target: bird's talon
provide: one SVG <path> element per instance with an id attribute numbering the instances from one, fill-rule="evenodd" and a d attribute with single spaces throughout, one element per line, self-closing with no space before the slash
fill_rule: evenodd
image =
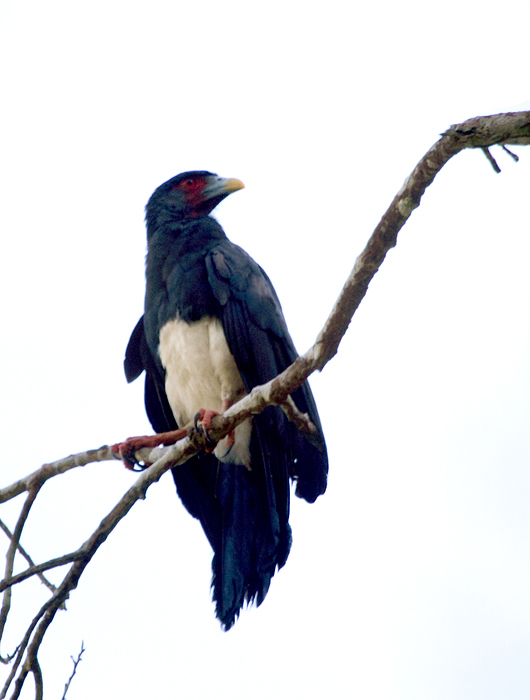
<path id="1" fill-rule="evenodd" d="M 143 445 L 138 443 L 139 438 L 130 438 L 122 442 L 111 446 L 112 452 L 118 455 L 127 469 L 134 472 L 141 472 L 148 468 L 150 465 L 144 462 L 140 462 L 135 455 L 136 450 L 141 448 Z"/>
<path id="2" fill-rule="evenodd" d="M 142 472 L 147 469 L 149 465 L 143 464 L 138 463 L 136 467 L 132 469 L 133 473 L 138 473 Z"/>

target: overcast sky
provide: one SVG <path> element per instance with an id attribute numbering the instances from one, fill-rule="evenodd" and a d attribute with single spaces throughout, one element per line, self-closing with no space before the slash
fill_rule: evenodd
<path id="1" fill-rule="evenodd" d="M 505 2 L 494 17 L 476 4 L 374 3 L 360 10 L 347 1 L 164 2 L 4 0 L 0 7 L 2 286 L 1 398 L 2 484 L 10 483 L 48 461 L 148 431 L 140 381 L 128 386 L 121 371 L 124 348 L 143 307 L 145 238 L 142 209 L 154 188 L 186 169 L 206 169 L 243 180 L 247 188 L 229 197 L 214 211 L 229 237 L 255 257 L 273 279 L 298 350 L 311 346 L 356 258 L 406 176 L 443 130 L 468 117 L 529 108 L 528 36 L 518 3 Z M 130 513 L 96 555 L 40 651 L 48 699 L 59 698 L 83 639 L 86 650 L 68 700 L 108 698 L 410 700 L 527 700 L 530 689 L 530 341 L 529 217 L 530 149 L 521 147 L 519 164 L 495 149 L 503 173 L 496 175 L 481 152 L 465 152 L 450 162 L 429 190 L 373 282 L 335 358 L 312 382 L 330 451 L 328 492 L 312 506 L 292 499 L 293 550 L 285 568 L 275 577 L 264 605 L 244 612 L 232 631 L 221 633 L 209 596 L 211 551 L 198 523 L 184 511 L 167 474 Z M 46 485 L 25 529 L 23 544 L 37 562 L 78 548 L 134 480 L 117 461 L 74 470 Z M 16 610 L 3 654 L 10 653 L 46 595 L 41 586 L 33 582 L 14 592 Z M 21 500 L 1 509 L 12 524 Z"/>

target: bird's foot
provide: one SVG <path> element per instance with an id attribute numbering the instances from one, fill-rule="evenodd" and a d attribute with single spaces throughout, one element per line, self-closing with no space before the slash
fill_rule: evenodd
<path id="1" fill-rule="evenodd" d="M 123 442 L 111 446 L 111 450 L 121 458 L 126 468 L 135 471 L 142 471 L 149 467 L 150 463 L 141 462 L 136 458 L 135 452 L 143 448 L 153 448 L 162 445 L 168 445 L 173 444 L 187 435 L 187 429 L 185 428 L 147 436 L 138 436 L 129 438 Z"/>
<path id="2" fill-rule="evenodd" d="M 217 445 L 215 441 L 210 438 L 208 431 L 211 427 L 212 418 L 220 414 L 217 411 L 200 409 L 195 416 L 194 423 L 196 430 L 203 433 L 206 437 L 209 443 L 207 447 L 205 447 L 205 451 L 210 453 L 214 451 Z M 227 448 L 223 458 L 227 456 L 235 443 L 235 428 L 227 434 L 225 445 Z M 223 412 L 228 407 L 223 404 Z"/>
<path id="3" fill-rule="evenodd" d="M 217 443 L 210 438 L 208 431 L 211 427 L 212 418 L 220 414 L 217 411 L 200 409 L 195 416 L 194 421 L 194 425 L 197 431 L 202 432 L 206 437 L 208 444 L 205 448 L 205 452 L 213 452 L 217 444 Z"/>

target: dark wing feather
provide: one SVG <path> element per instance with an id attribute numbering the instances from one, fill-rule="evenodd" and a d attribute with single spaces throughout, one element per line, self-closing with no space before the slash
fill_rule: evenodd
<path id="1" fill-rule="evenodd" d="M 260 266 L 242 249 L 226 240 L 216 246 L 206 258 L 208 276 L 213 292 L 222 308 L 222 323 L 229 347 L 235 359 L 247 391 L 274 378 L 294 361 L 298 356 L 286 325 L 280 303 L 270 280 Z M 326 490 L 328 466 L 325 443 L 315 402 L 308 384 L 305 384 L 292 395 L 299 410 L 308 414 L 318 431 L 316 436 L 304 435 L 289 423 L 280 409 L 273 409 L 276 416 L 275 432 L 279 436 L 282 450 L 290 456 L 289 475 L 297 480 L 297 494 L 311 503 Z"/>
<path id="2" fill-rule="evenodd" d="M 177 425 L 174 418 L 166 396 L 163 378 L 158 367 L 154 361 L 146 339 L 144 328 L 144 317 L 142 316 L 134 329 L 127 346 L 124 363 L 124 368 L 127 381 L 131 382 L 138 378 L 145 369 L 146 377 L 144 395 L 146 411 L 150 422 L 156 432 L 163 432 L 176 429 Z"/>
<path id="3" fill-rule="evenodd" d="M 144 319 L 142 315 L 134 329 L 129 340 L 125 354 L 124 367 L 127 382 L 130 383 L 139 377 L 145 369 L 147 358 L 150 354 L 145 337 L 144 328 Z"/>
<path id="4" fill-rule="evenodd" d="M 291 530 L 289 525 L 290 477 L 297 480 L 296 494 L 312 502 L 326 490 L 328 465 L 325 444 L 317 411 L 309 386 L 305 384 L 292 395 L 299 409 L 308 413 L 319 433 L 309 439 L 294 427 L 279 407 L 270 407 L 253 419 L 251 446 L 251 472 L 241 474 L 241 482 L 232 483 L 241 502 L 239 507 L 228 508 L 236 527 L 223 529 L 223 542 L 230 551 L 235 548 L 241 553 L 248 550 L 248 554 L 234 559 L 232 571 L 225 565 L 218 574 L 215 556 L 213 565 L 214 575 L 213 585 L 218 615 L 222 620 L 225 588 L 215 583 L 218 577 L 233 583 L 233 571 L 243 571 L 250 555 L 250 567 L 243 581 L 246 598 L 261 603 L 265 596 L 275 570 L 283 566 L 288 556 L 291 544 Z M 220 307 L 220 316 L 226 338 L 247 391 L 274 378 L 297 358 L 297 354 L 287 329 L 280 303 L 268 276 L 247 253 L 227 240 L 222 240 L 206 255 L 206 268 L 211 289 Z M 237 523 L 251 515 L 253 519 L 254 530 L 237 528 Z M 253 501 L 243 502 L 251 492 Z"/>

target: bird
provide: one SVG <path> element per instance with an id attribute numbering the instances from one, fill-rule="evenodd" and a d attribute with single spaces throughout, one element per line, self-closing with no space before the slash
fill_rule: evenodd
<path id="1" fill-rule="evenodd" d="M 124 366 L 127 382 L 132 382 L 145 372 L 144 398 L 147 416 L 156 434 L 179 430 L 207 414 L 221 413 L 255 387 L 269 381 L 291 364 L 298 356 L 286 324 L 279 300 L 267 273 L 240 247 L 230 241 L 211 211 L 230 194 L 245 187 L 239 179 L 221 177 L 205 170 L 183 172 L 159 186 L 148 200 L 145 217 L 147 233 L 146 286 L 144 312 L 131 335 L 125 354 Z M 311 504 L 327 490 L 328 458 L 324 434 L 311 390 L 306 381 L 291 397 L 300 412 L 307 414 L 315 429 L 311 434 L 301 432 L 277 405 L 269 407 L 241 423 L 210 452 L 204 451 L 171 470 L 178 495 L 188 512 L 199 520 L 213 550 L 211 590 L 217 617 L 224 631 L 231 629 L 245 604 L 262 604 L 274 575 L 287 562 L 292 540 L 289 518 L 291 481 L 296 484 L 295 494 Z"/>

